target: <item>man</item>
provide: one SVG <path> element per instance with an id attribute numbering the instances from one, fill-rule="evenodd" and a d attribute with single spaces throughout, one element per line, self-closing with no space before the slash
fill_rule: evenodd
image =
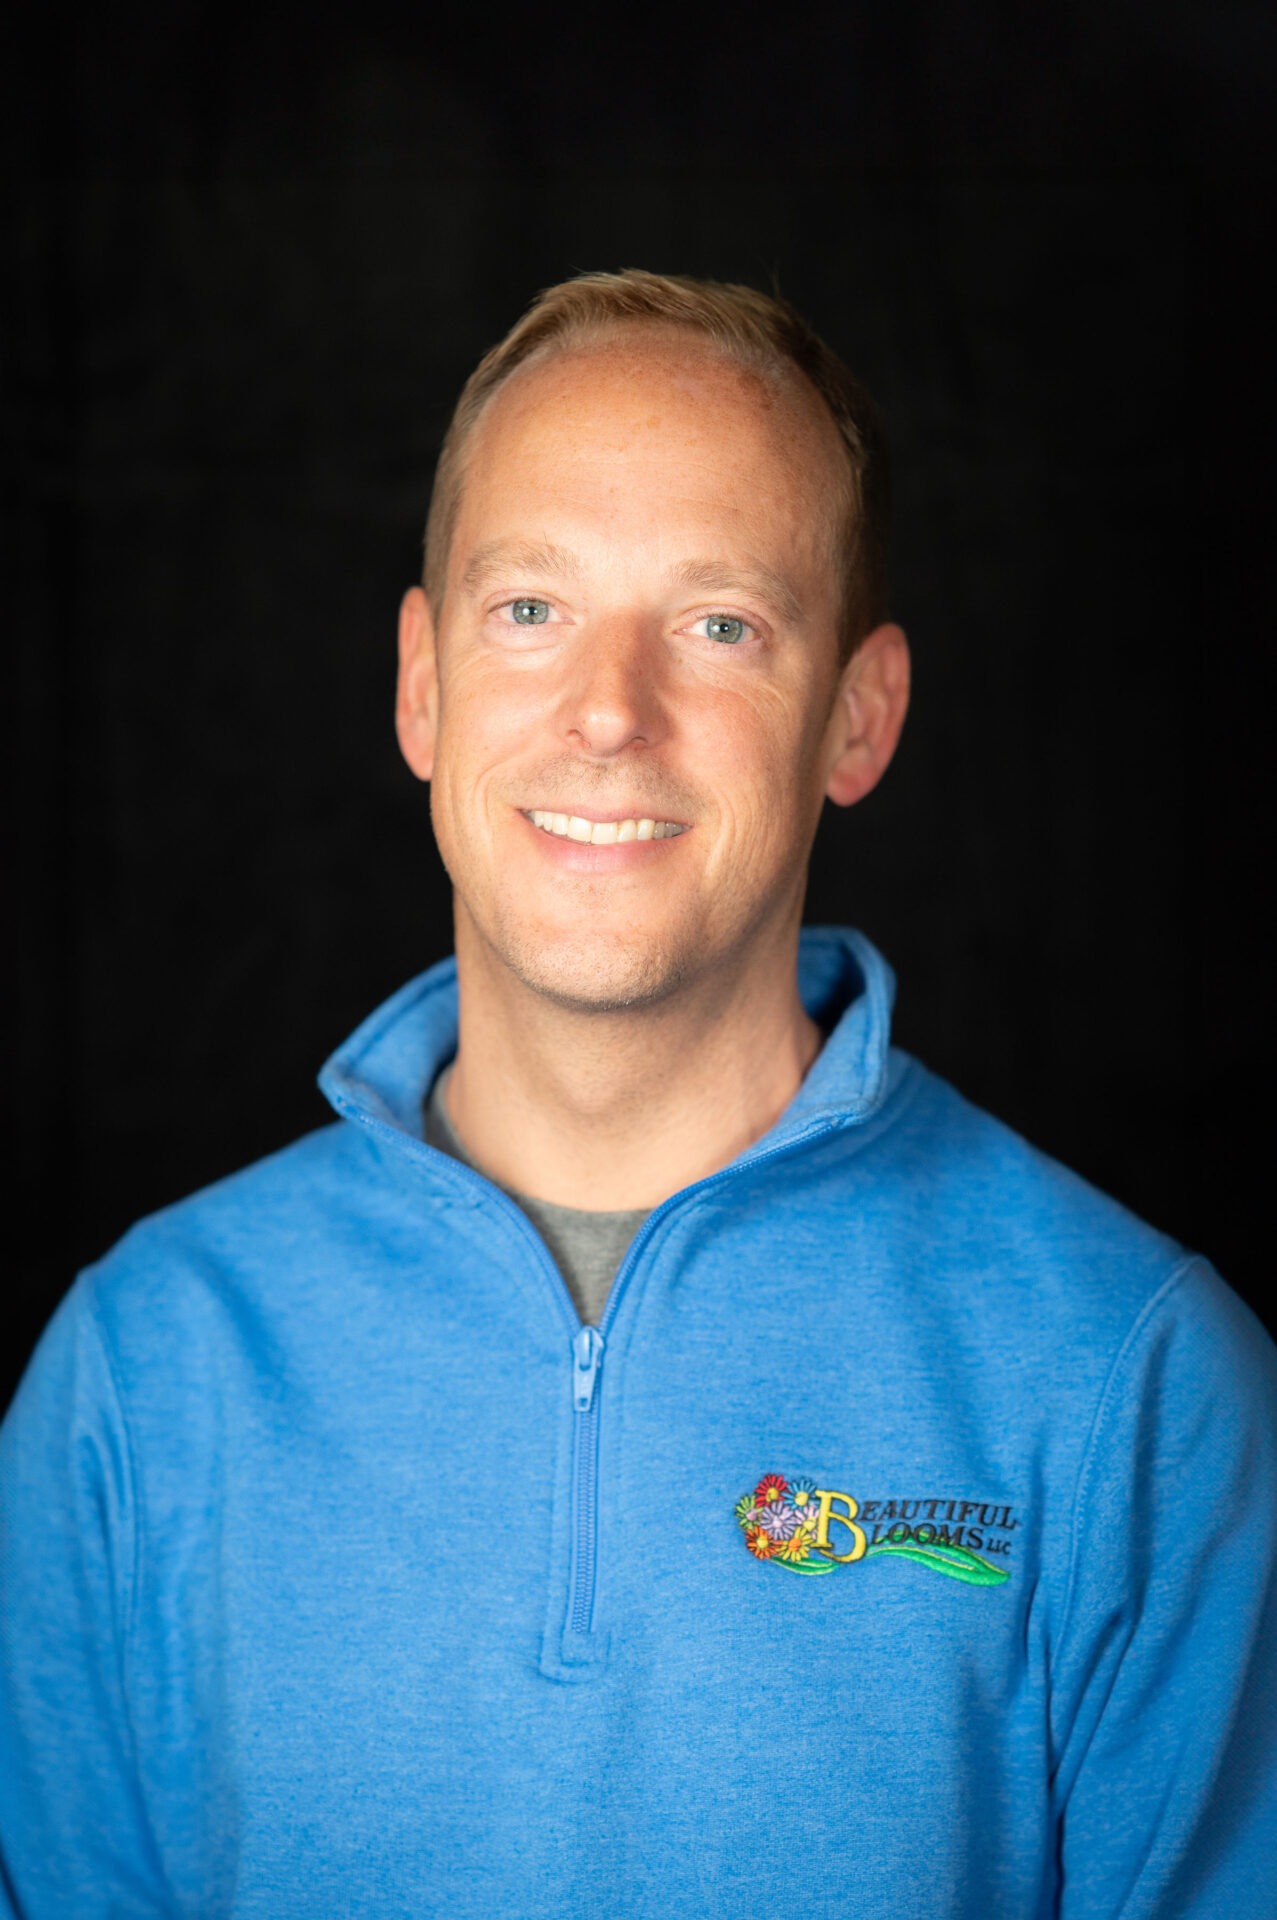
<path id="1" fill-rule="evenodd" d="M 1277 1368 L 1271 1343 L 1210 1269 L 1035 1152 L 889 1045 L 890 972 L 857 934 L 799 931 L 806 864 L 821 805 L 861 799 L 889 764 L 908 702 L 908 649 L 885 612 L 882 454 L 862 390 L 789 308 L 746 290 L 627 272 L 552 288 L 480 366 L 461 400 L 435 482 L 424 585 L 403 601 L 398 726 L 456 891 L 456 958 L 403 989 L 332 1058 L 321 1080 L 341 1123 L 139 1227 L 73 1289 L 48 1330 L 4 1431 L 3 1862 L 8 1909 L 20 1915 L 551 1915 L 1242 1916 L 1271 1911 L 1277 1728 Z"/>

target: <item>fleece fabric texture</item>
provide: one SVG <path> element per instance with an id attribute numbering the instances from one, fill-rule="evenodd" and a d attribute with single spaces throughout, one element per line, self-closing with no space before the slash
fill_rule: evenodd
<path id="1" fill-rule="evenodd" d="M 456 1044 L 455 971 L 446 963 L 412 983 L 361 1028 L 321 1076 L 340 1122 L 137 1227 L 74 1286 L 48 1328 L 1 1434 L 0 1910 L 32 1920 L 479 1916 L 856 1916 L 858 1920 L 1249 1918 L 1272 1913 L 1277 1833 L 1277 1364 L 1268 1336 L 1211 1270 L 1038 1153 L 889 1045 L 890 973 L 864 939 L 829 929 L 804 936 L 801 990 L 832 1037 L 776 1128 L 729 1166 L 655 1209 L 630 1245 L 598 1331 L 583 1330 L 544 1243 L 504 1194 L 421 1139 L 423 1096 Z"/>

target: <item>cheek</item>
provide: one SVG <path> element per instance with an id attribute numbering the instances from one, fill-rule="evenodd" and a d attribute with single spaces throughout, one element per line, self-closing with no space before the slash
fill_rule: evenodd
<path id="1" fill-rule="evenodd" d="M 529 676 L 493 674 L 486 666 L 461 666 L 441 687 L 436 764 L 436 783 L 469 804 L 481 796 L 487 780 L 505 765 L 525 746 L 544 710 L 544 695 L 538 698 Z"/>
<path id="2" fill-rule="evenodd" d="M 799 700 L 792 689 L 764 682 L 705 716 L 697 731 L 693 763 L 706 786 L 718 790 L 725 810 L 767 837 L 789 838 L 810 811 L 804 798 L 816 783 L 825 716 L 812 710 L 812 702 Z"/>

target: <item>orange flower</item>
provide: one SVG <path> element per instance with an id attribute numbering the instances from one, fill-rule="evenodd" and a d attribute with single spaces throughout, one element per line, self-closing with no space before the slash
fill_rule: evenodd
<path id="1" fill-rule="evenodd" d="M 751 1553 L 760 1559 L 771 1558 L 776 1550 L 776 1544 L 763 1528 L 755 1526 L 746 1530 L 746 1543 Z"/>

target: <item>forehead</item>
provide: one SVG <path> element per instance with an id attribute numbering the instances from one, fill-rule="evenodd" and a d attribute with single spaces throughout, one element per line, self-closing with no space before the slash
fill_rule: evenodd
<path id="1" fill-rule="evenodd" d="M 682 515 L 737 524 L 743 538 L 819 544 L 824 559 L 846 487 L 846 456 L 828 409 L 801 373 L 742 366 L 702 336 L 677 328 L 628 328 L 526 362 L 496 392 L 474 428 L 467 455 L 457 531 L 460 539 L 489 537 L 479 521 L 567 506 L 624 518 L 633 531 L 645 518 L 673 526 Z"/>

